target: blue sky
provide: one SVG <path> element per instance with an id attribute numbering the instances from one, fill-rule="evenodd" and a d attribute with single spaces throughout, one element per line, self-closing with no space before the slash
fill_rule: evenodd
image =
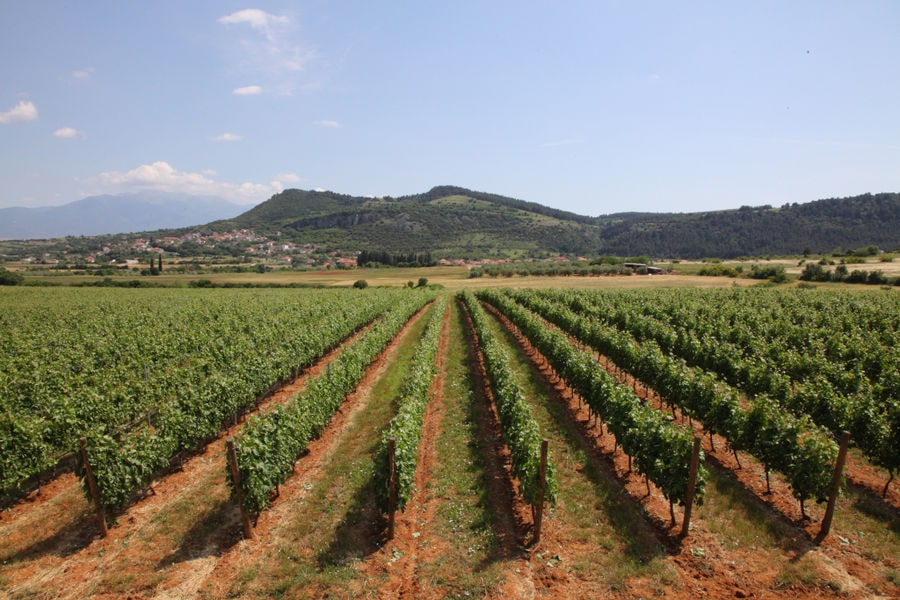
<path id="1" fill-rule="evenodd" d="M 327 189 L 354 195 L 406 195 L 446 183 L 514 197 L 589 215 L 625 211 L 692 212 L 900 190 L 900 1 L 682 2 L 570 1 L 423 2 L 315 1 L 302 2 L 160 1 L 153 2 L 12 0 L 4 3 L 0 36 L 0 207 L 64 204 L 89 195 L 152 189 L 219 196 L 245 204 L 260 203 L 282 188 Z"/>

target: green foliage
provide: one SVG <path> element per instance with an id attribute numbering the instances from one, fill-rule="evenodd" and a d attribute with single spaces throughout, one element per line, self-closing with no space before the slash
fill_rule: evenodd
<path id="1" fill-rule="evenodd" d="M 11 286 L 21 284 L 24 280 L 24 276 L 17 272 L 8 270 L 4 268 L 0 268 L 0 286 Z"/>
<path id="2" fill-rule="evenodd" d="M 581 395 L 592 411 L 601 417 L 625 452 L 634 459 L 637 471 L 656 484 L 671 503 L 682 503 L 686 498 L 690 462 L 693 451 L 693 439 L 691 433 L 668 422 L 664 414 L 642 403 L 631 388 L 618 383 L 595 361 L 592 353 L 574 348 L 563 332 L 547 326 L 546 322 L 516 303 L 507 293 L 492 290 L 479 292 L 478 296 L 493 305 L 515 324 L 547 359 L 562 378 Z M 705 485 L 705 469 L 700 467 L 694 496 L 698 503 L 702 503 Z M 522 292 L 525 297 L 532 292 Z"/>
<path id="3" fill-rule="evenodd" d="M 780 265 L 763 265 L 753 264 L 747 276 L 753 279 L 762 279 L 771 281 L 775 283 L 783 283 L 787 281 L 787 278 L 784 266 Z"/>
<path id="4" fill-rule="evenodd" d="M 733 267 L 726 266 L 719 264 L 713 264 L 710 266 L 704 266 L 697 274 L 701 276 L 722 277 L 729 277 L 736 278 L 741 274 Z"/>
<path id="5" fill-rule="evenodd" d="M 534 506 L 538 503 L 541 436 L 539 426 L 532 414 L 520 386 L 517 382 L 504 346 L 498 342 L 487 323 L 487 317 L 475 296 L 467 292 L 459 294 L 472 320 L 475 334 L 482 353 L 492 392 L 499 417 L 503 442 L 510 450 L 513 475 L 519 480 L 519 491 L 525 501 Z M 548 457 L 544 500 L 555 504 L 557 493 L 555 466 Z"/>
<path id="6" fill-rule="evenodd" d="M 518 262 L 476 267 L 470 270 L 468 278 L 476 278 L 485 276 L 494 277 L 531 276 L 593 276 L 632 275 L 634 270 L 621 264 L 622 260 L 618 258 L 619 262 L 606 262 L 611 257 L 604 257 L 601 262 L 572 262 L 555 260 L 535 262 Z"/>
<path id="7" fill-rule="evenodd" d="M 430 253 L 392 253 L 384 251 L 364 251 L 360 252 L 357 258 L 357 265 L 366 267 L 377 266 L 408 267 L 426 267 L 435 266 L 437 263 L 432 257 Z"/>
<path id="8" fill-rule="evenodd" d="M 677 404 L 712 431 L 723 435 L 734 447 L 745 450 L 788 477 L 799 499 L 822 497 L 827 474 L 821 465 L 833 463 L 836 449 L 833 439 L 849 429 L 854 441 L 873 462 L 893 471 L 900 463 L 900 447 L 887 450 L 881 440 L 897 437 L 888 417 L 900 383 L 896 320 L 898 298 L 889 294 L 806 293 L 790 290 L 766 292 L 757 290 L 684 290 L 627 293 L 541 291 L 538 299 L 527 299 L 527 305 L 564 327 L 657 390 L 666 399 Z M 749 410 L 740 409 L 738 393 L 756 397 Z M 559 308 L 556 303 L 567 304 L 571 312 Z M 761 435 L 773 427 L 776 433 Z"/>
<path id="9" fill-rule="evenodd" d="M 638 253 L 689 258 L 712 256 L 731 258 L 742 256 L 790 255 L 826 252 L 835 247 L 853 247 L 868 244 L 864 250 L 867 255 L 875 245 L 892 249 L 897 243 L 896 231 L 900 230 L 900 193 L 887 193 L 817 201 L 804 204 L 785 205 L 778 209 L 746 207 L 742 210 L 681 214 L 629 214 L 613 215 L 599 218 L 603 241 L 602 251 L 622 255 Z"/>
<path id="10" fill-rule="evenodd" d="M 431 297 L 427 294 L 405 294 L 396 300 L 375 324 L 348 347 L 344 348 L 323 374 L 310 381 L 305 390 L 288 403 L 262 415 L 252 417 L 234 441 L 245 506 L 252 512 L 260 512 L 267 506 L 275 489 L 293 470 L 293 463 L 307 447 L 309 442 L 321 434 L 344 399 L 360 381 L 369 365 L 386 346 L 410 317 Z M 228 478 L 234 494 L 235 486 L 229 470 Z"/>
<path id="11" fill-rule="evenodd" d="M 0 393 L 5 401 L 0 417 L 0 493 L 16 489 L 22 482 L 54 464 L 58 455 L 76 449 L 79 436 L 86 435 L 104 502 L 110 508 L 121 508 L 176 452 L 194 447 L 218 433 L 223 424 L 251 406 L 274 385 L 286 379 L 371 320 L 403 294 L 398 290 L 366 290 L 366 302 L 347 290 L 266 291 L 144 290 L 137 296 L 131 290 L 58 288 L 54 289 L 9 288 L 0 297 L 0 347 L 17 349 L 0 353 Z"/>
<path id="12" fill-rule="evenodd" d="M 355 281 L 353 285 L 353 288 L 358 289 L 364 289 L 368 287 L 368 282 L 365 280 L 361 279 L 356 281 Z"/>
<path id="13" fill-rule="evenodd" d="M 836 267 L 834 271 L 827 270 L 819 263 L 807 263 L 804 268 L 799 278 L 802 281 L 827 282 L 830 281 L 874 285 L 887 285 L 891 283 L 882 270 L 876 270 L 868 271 L 860 269 L 855 269 L 851 272 L 847 272 L 846 261 Z"/>
<path id="14" fill-rule="evenodd" d="M 402 511 L 412 494 L 425 409 L 430 398 L 429 392 L 437 370 L 436 359 L 443 322 L 447 306 L 446 296 L 441 296 L 435 302 L 431 310 L 431 316 L 421 339 L 417 345 L 412 364 L 403 381 L 398 412 L 383 433 L 375 455 L 376 486 L 379 505 L 386 512 L 389 507 L 389 473 L 388 440 L 395 439 L 395 470 L 397 482 L 397 508 Z"/>

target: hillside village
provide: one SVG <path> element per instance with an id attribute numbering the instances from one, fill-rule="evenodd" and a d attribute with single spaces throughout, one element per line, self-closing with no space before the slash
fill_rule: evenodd
<path id="1" fill-rule="evenodd" d="M 65 268 L 101 267 L 138 268 L 151 258 L 164 257 L 183 270 L 198 263 L 223 264 L 262 264 L 272 267 L 303 269 L 351 269 L 357 267 L 357 257 L 360 252 L 328 249 L 315 244 L 300 244 L 278 239 L 280 232 L 271 237 L 258 234 L 254 230 L 244 228 L 224 232 L 206 233 L 199 231 L 191 231 L 180 236 L 150 237 L 130 237 L 122 236 L 91 251 L 80 251 L 73 248 L 21 257 L 21 262 L 26 264 Z M 588 257 L 570 257 L 559 255 L 540 259 L 528 258 L 523 259 L 483 258 L 458 259 L 440 258 L 435 261 L 437 265 L 475 267 L 504 265 L 514 263 L 588 263 Z"/>

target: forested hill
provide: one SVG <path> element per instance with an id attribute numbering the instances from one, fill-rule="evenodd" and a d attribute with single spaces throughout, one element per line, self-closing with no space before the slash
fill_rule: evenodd
<path id="1" fill-rule="evenodd" d="M 840 249 L 853 249 L 872 244 L 890 250 L 900 248 L 900 193 L 882 193 L 835 199 L 829 199 L 800 204 L 795 203 L 778 207 L 744 207 L 735 210 L 682 214 L 624 214 L 602 217 L 600 225 L 605 253 L 629 255 L 647 254 L 657 256 L 692 258 L 800 254 L 804 252 L 822 253 Z"/>
<path id="2" fill-rule="evenodd" d="M 450 186 L 440 186 L 422 194 L 400 197 L 370 198 L 315 191 L 287 190 L 232 220 L 212 224 L 215 228 L 246 227 L 261 233 L 280 232 L 283 238 L 341 249 L 375 250 L 402 253 L 429 252 L 436 257 L 496 257 L 566 253 L 689 258 L 816 253 L 874 245 L 884 249 L 900 249 L 900 194 L 892 193 L 859 196 L 772 207 L 744 207 L 734 210 L 679 214 L 620 213 L 591 218 L 535 203 Z"/>
<path id="3" fill-rule="evenodd" d="M 251 228 L 262 234 L 278 233 L 298 243 L 309 243 L 343 249 L 374 250 L 402 253 L 428 252 L 437 257 L 473 257 L 543 255 L 550 253 L 590 253 L 601 246 L 600 232 L 595 219 L 525 201 L 443 185 L 419 195 L 377 198 L 355 197 L 329 192 L 287 190 L 234 219 L 213 224 L 218 228 Z"/>

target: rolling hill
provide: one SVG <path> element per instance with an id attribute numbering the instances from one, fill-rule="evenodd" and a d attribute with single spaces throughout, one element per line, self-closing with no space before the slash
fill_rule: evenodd
<path id="1" fill-rule="evenodd" d="M 591 218 L 509 198 L 442 185 L 424 194 L 394 198 L 360 198 L 326 192 L 287 190 L 234 219 L 217 224 L 221 228 L 251 228 L 258 232 L 278 232 L 294 241 L 338 248 L 377 249 L 392 252 L 430 252 L 436 256 L 490 256 L 585 252 L 600 245 L 599 231 Z"/>
<path id="2" fill-rule="evenodd" d="M 287 190 L 233 219 L 215 224 L 216 228 L 251 228 L 258 232 L 275 233 L 298 242 L 318 244 L 336 248 L 376 249 L 391 252 L 429 252 L 438 257 L 538 256 L 552 254 L 613 254 L 623 256 L 641 255 L 692 258 L 829 252 L 839 248 L 850 249 L 872 244 L 888 249 L 900 248 L 900 194 L 872 194 L 776 207 L 743 207 L 735 210 L 678 214 L 626 213 L 589 217 L 551 208 L 538 204 L 452 186 L 439 186 L 423 194 L 394 198 L 361 198 L 329 192 Z"/>

